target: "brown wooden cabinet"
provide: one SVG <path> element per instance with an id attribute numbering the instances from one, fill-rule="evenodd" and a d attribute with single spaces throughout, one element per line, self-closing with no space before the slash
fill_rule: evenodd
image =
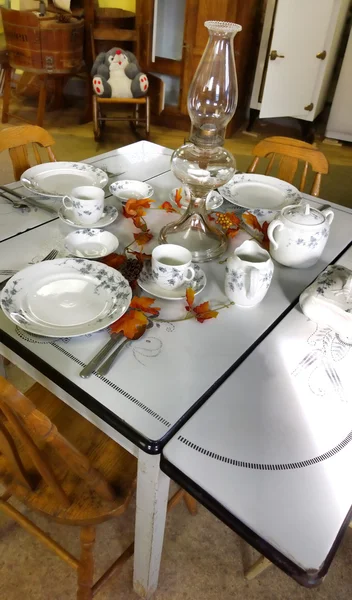
<path id="1" fill-rule="evenodd" d="M 242 25 L 242 31 L 235 37 L 235 53 L 239 90 L 239 99 L 237 111 L 227 130 L 227 135 L 230 136 L 243 125 L 246 120 L 254 74 L 260 34 L 260 14 L 265 0 L 179 0 L 172 2 L 165 0 L 136 0 L 136 19 L 140 34 L 140 56 L 143 69 L 161 76 L 164 80 L 166 92 L 164 109 L 159 116 L 154 116 L 155 123 L 188 130 L 190 123 L 187 110 L 187 96 L 189 87 L 208 39 L 208 33 L 203 23 L 207 20 L 220 20 L 236 22 Z"/>

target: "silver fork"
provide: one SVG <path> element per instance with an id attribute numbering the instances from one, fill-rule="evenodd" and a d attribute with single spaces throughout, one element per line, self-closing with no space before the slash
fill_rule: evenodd
<path id="1" fill-rule="evenodd" d="M 54 249 L 53 249 L 40 261 L 39 262 L 49 261 L 55 259 L 58 253 L 58 250 Z M 0 290 L 2 290 L 6 283 L 10 280 L 12 276 L 19 272 L 20 271 L 10 271 L 11 275 L 0 283 Z M 2 274 L 6 275 L 8 273 L 4 272 L 0 272 L 0 274 Z"/>

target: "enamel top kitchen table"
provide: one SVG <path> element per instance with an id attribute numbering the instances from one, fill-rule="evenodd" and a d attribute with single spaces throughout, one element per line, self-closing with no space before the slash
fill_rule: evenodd
<path id="1" fill-rule="evenodd" d="M 319 583 L 326 574 L 344 533 L 352 519 L 352 480 L 350 476 L 352 457 L 352 343 L 343 340 L 328 327 L 308 320 L 297 304 L 236 370 L 178 432 L 163 450 L 161 468 L 249 543 L 302 585 L 313 586 Z M 352 269 L 352 246 L 338 261 L 339 265 Z"/>
<path id="2" fill-rule="evenodd" d="M 309 269 L 289 269 L 276 264 L 272 283 L 264 302 L 249 311 L 234 306 L 221 310 L 217 318 L 201 324 L 193 320 L 181 320 L 187 315 L 183 301 L 172 302 L 157 300 L 155 305 L 160 307 L 163 321 L 155 324 L 142 339 L 131 344 L 121 355 L 107 376 L 101 377 L 95 374 L 87 380 L 80 379 L 79 373 L 110 337 L 107 331 L 70 339 L 52 339 L 36 337 L 18 328 L 0 313 L 0 353 L 17 365 L 138 457 L 137 497 L 134 570 L 134 587 L 142 596 L 150 596 L 157 584 L 165 520 L 169 480 L 159 468 L 161 450 L 177 431 L 291 310 L 301 292 L 327 264 L 337 260 L 351 241 L 351 211 L 334 205 L 335 216 L 327 245 L 319 262 Z M 72 229 L 54 216 L 40 210 L 24 213 L 11 207 L 4 199 L 0 198 L 1 223 L 0 230 L 0 269 L 21 269 L 33 260 L 41 260 L 52 248 L 57 248 L 60 256 L 67 256 L 62 240 Z M 121 179 L 136 179 L 147 181 L 154 189 L 155 208 L 169 198 L 170 191 L 179 183 L 170 171 L 171 150 L 144 141 L 86 160 L 109 174 L 109 183 Z M 208 300 L 218 306 L 227 302 L 223 289 L 225 266 L 220 260 L 202 265 L 208 282 L 196 302 Z M 107 228 L 118 237 L 121 250 L 133 240 L 134 224 L 122 216 L 120 201 L 107 195 L 106 202 L 116 206 L 120 213 L 118 219 Z M 148 209 L 145 219 L 155 236 L 150 245 L 157 244 L 157 235 L 161 227 L 176 216 L 161 210 Z M 242 232 L 231 243 L 231 250 L 249 236 Z M 323 206 L 324 200 L 308 197 L 314 206 Z M 25 193 L 18 183 L 9 186 Z"/>

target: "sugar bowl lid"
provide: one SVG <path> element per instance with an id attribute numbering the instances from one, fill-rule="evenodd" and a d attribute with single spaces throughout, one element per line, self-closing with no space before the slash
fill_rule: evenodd
<path id="1" fill-rule="evenodd" d="M 322 224 L 325 220 L 325 216 L 318 210 L 312 207 L 307 203 L 304 204 L 292 205 L 285 207 L 282 212 L 283 216 L 291 222 L 295 224 L 304 225 L 317 225 Z"/>

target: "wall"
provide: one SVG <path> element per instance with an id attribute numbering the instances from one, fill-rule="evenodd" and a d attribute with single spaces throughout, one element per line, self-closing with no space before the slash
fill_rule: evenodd
<path id="1" fill-rule="evenodd" d="M 135 0 L 98 0 L 99 2 L 99 6 L 103 8 L 119 8 L 135 12 L 136 2 Z"/>

